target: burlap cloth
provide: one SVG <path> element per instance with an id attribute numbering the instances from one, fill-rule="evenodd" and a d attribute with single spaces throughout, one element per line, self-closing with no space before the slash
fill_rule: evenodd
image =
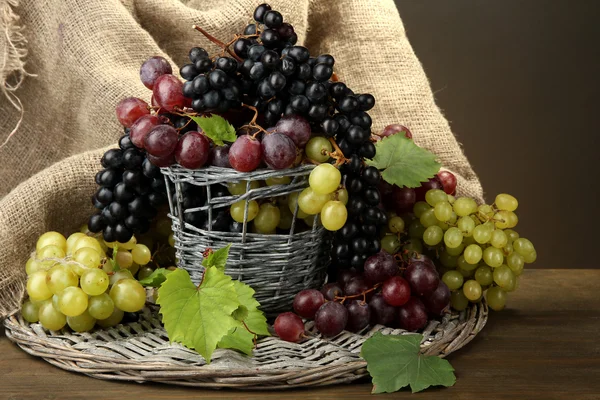
<path id="1" fill-rule="evenodd" d="M 195 23 L 219 38 L 226 39 L 243 30 L 259 0 L 85 0 L 5 0 L 0 0 L 0 106 L 0 143 L 4 142 L 22 118 L 19 128 L 0 152 L 0 199 L 0 245 L 0 318 L 17 308 L 21 299 L 25 278 L 24 265 L 38 235 L 50 229 L 67 234 L 83 224 L 92 211 L 90 197 L 95 188 L 94 174 L 100 168 L 99 159 L 105 147 L 113 144 L 122 133 L 114 112 L 115 104 L 125 96 L 139 96 L 149 101 L 150 93 L 139 80 L 139 66 L 150 56 L 161 55 L 177 66 L 185 62 L 189 48 L 197 45 L 216 50 L 207 40 L 190 27 Z M 302 44 L 315 53 L 330 53 L 336 57 L 335 71 L 354 91 L 374 94 L 378 102 L 372 112 L 374 131 L 392 123 L 402 123 L 410 127 L 417 143 L 435 152 L 445 167 L 458 174 L 459 193 L 481 198 L 482 190 L 477 178 L 434 100 L 427 78 L 409 43 L 401 20 L 393 0 L 269 0 L 270 4 L 284 15 L 285 20 L 293 24 Z"/>

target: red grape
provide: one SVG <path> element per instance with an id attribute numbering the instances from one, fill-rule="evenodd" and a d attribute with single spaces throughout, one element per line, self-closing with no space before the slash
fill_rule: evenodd
<path id="1" fill-rule="evenodd" d="M 290 116 L 285 116 L 280 119 L 275 126 L 277 132 L 290 137 L 298 148 L 303 149 L 310 138 L 311 132 L 310 126 L 307 120 L 302 117 L 295 115 L 288 115 Z"/>
<path id="2" fill-rule="evenodd" d="M 307 289 L 301 291 L 295 296 L 293 304 L 293 308 L 295 312 L 299 315 L 304 318 L 310 319 L 314 319 L 315 314 L 320 307 L 325 303 L 325 299 L 323 295 L 320 291 L 313 289 Z"/>
<path id="3" fill-rule="evenodd" d="M 325 284 L 321 290 L 321 292 L 326 300 L 333 301 L 336 296 L 340 297 L 344 295 L 344 293 L 340 284 L 336 282 Z"/>
<path id="4" fill-rule="evenodd" d="M 408 211 L 411 212 L 413 207 L 416 202 L 416 196 L 415 189 L 410 188 L 406 187 L 402 187 L 394 186 L 392 193 L 392 203 L 396 212 L 400 213 Z"/>
<path id="5" fill-rule="evenodd" d="M 150 111 L 146 102 L 138 98 L 133 97 L 129 97 L 124 99 L 119 102 L 116 108 L 116 112 L 117 118 L 122 125 L 126 127 L 130 127 L 142 116 L 150 114 Z"/>
<path id="6" fill-rule="evenodd" d="M 363 329 L 369 324 L 371 316 L 371 312 L 368 304 L 360 300 L 352 300 L 346 303 L 346 308 L 348 312 L 348 323 L 347 321 L 346 329 L 352 332 L 357 332 Z"/>
<path id="7" fill-rule="evenodd" d="M 393 124 L 386 126 L 380 135 L 382 137 L 386 137 L 391 136 L 397 133 L 404 131 L 407 138 L 412 139 L 412 134 L 409 129 L 404 126 L 400 124 Z"/>
<path id="8" fill-rule="evenodd" d="M 230 165 L 228 154 L 229 156 L 229 151 L 231 146 L 228 144 L 221 146 L 216 146 L 211 149 L 211 155 L 210 159 L 211 161 L 211 165 L 219 167 L 228 168 L 232 168 L 231 163 Z"/>
<path id="9" fill-rule="evenodd" d="M 271 133 L 273 134 L 268 134 L 263 137 L 261 145 L 264 159 L 268 166 L 273 169 L 283 169 L 291 167 L 296 158 L 296 147 L 293 141 L 287 136 L 280 133 Z"/>
<path id="10" fill-rule="evenodd" d="M 440 280 L 437 288 L 434 292 L 429 295 L 422 298 L 422 301 L 426 308 L 429 313 L 436 315 L 441 315 L 443 311 L 447 308 L 450 302 L 450 298 L 451 294 L 449 289 L 445 283 Z"/>
<path id="11" fill-rule="evenodd" d="M 345 306 L 336 302 L 327 302 L 318 309 L 315 315 L 315 325 L 317 329 L 323 336 L 330 337 L 334 336 L 340 333 L 345 329 L 348 319 L 348 312 Z"/>
<path id="12" fill-rule="evenodd" d="M 130 128 L 130 138 L 133 144 L 139 148 L 144 148 L 144 140 L 147 134 L 156 126 L 157 126 L 163 123 L 157 116 L 149 115 L 144 115 L 137 120 Z"/>
<path id="13" fill-rule="evenodd" d="M 157 157 L 147 153 L 147 157 L 150 162 L 154 165 L 158 167 L 166 167 L 170 166 L 175 163 L 175 159 L 174 154 L 170 154 L 164 157 Z"/>
<path id="14" fill-rule="evenodd" d="M 398 274 L 399 270 L 396 262 L 393 256 L 384 251 L 380 251 L 380 252 L 367 258 L 364 264 L 364 275 L 367 281 L 373 284 L 382 282 Z"/>
<path id="15" fill-rule="evenodd" d="M 183 108 L 186 103 L 186 98 L 183 96 L 182 91 L 183 85 L 179 79 L 173 75 L 162 75 L 155 81 L 153 89 L 153 94 L 155 102 L 162 108 L 168 111 L 172 111 L 176 108 Z"/>
<path id="16" fill-rule="evenodd" d="M 399 276 L 393 276 L 384 282 L 382 288 L 382 295 L 385 301 L 389 304 L 393 306 L 402 306 L 409 300 L 411 292 L 410 286 L 408 282 L 403 278 Z"/>
<path id="17" fill-rule="evenodd" d="M 185 168 L 192 169 L 196 169 L 202 167 L 207 162 L 210 152 L 210 145 L 209 141 L 205 135 L 196 131 L 190 131 L 180 137 L 174 154 L 177 162 Z"/>
<path id="18" fill-rule="evenodd" d="M 167 74 L 172 74 L 172 68 L 168 61 L 162 57 L 158 56 L 154 56 L 145 61 L 142 65 L 140 69 L 140 78 L 142 82 L 147 88 L 152 90 L 155 82 L 160 76 Z"/>
<path id="19" fill-rule="evenodd" d="M 410 262 L 404 273 L 404 277 L 409 283 L 413 293 L 419 296 L 425 296 L 431 294 L 438 287 L 439 281 L 439 275 L 434 267 L 433 267 L 428 263 L 424 261 L 415 261 Z"/>
<path id="20" fill-rule="evenodd" d="M 144 147 L 148 153 L 156 157 L 165 157 L 173 153 L 178 143 L 178 133 L 176 129 L 169 125 L 158 125 L 151 130 L 144 138 Z"/>
<path id="21" fill-rule="evenodd" d="M 291 342 L 296 342 L 300 341 L 304 334 L 304 325 L 300 317 L 295 314 L 291 312 L 284 312 L 286 313 L 279 314 L 274 323 L 274 328 L 277 335 L 283 340 Z"/>
<path id="22" fill-rule="evenodd" d="M 416 201 L 424 201 L 426 192 L 432 189 L 438 189 L 443 190 L 443 187 L 441 183 L 438 178 L 434 176 L 435 177 L 431 178 L 426 182 L 421 183 L 421 186 L 415 189 Z"/>
<path id="23" fill-rule="evenodd" d="M 256 139 L 249 135 L 242 135 L 232 144 L 228 155 L 231 166 L 238 171 L 245 172 L 249 172 L 255 170 L 260 164 L 262 160 L 262 150 L 260 142 Z"/>
<path id="24" fill-rule="evenodd" d="M 344 269 L 346 270 L 341 270 L 338 274 L 338 281 L 342 288 L 346 286 L 347 284 L 352 278 L 360 276 L 360 275 L 356 270 L 350 269 Z"/>
<path id="25" fill-rule="evenodd" d="M 449 171 L 444 170 L 439 172 L 437 176 L 443 187 L 444 192 L 451 195 L 454 195 L 456 191 L 457 181 L 456 176 Z"/>
<path id="26" fill-rule="evenodd" d="M 368 303 L 371 311 L 371 324 L 379 324 L 389 326 L 396 320 L 396 307 L 391 306 L 386 302 L 381 294 L 375 294 L 372 298 Z"/>
<path id="27" fill-rule="evenodd" d="M 346 296 L 351 296 L 358 295 L 365 292 L 366 290 L 370 289 L 370 286 L 363 277 L 358 276 L 349 280 L 347 284 L 345 285 L 344 290 Z M 372 295 L 372 292 L 371 292 L 366 295 Z"/>
<path id="28" fill-rule="evenodd" d="M 401 328 L 410 331 L 415 331 L 426 326 L 428 319 L 426 309 L 422 302 L 418 298 L 413 296 L 408 301 L 404 306 L 400 307 L 398 312 Z"/>

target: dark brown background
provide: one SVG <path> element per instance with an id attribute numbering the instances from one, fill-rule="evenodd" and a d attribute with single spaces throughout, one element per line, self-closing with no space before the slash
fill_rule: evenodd
<path id="1" fill-rule="evenodd" d="M 538 251 L 538 260 L 532 267 L 545 268 L 597 268 L 597 261 L 592 256 L 600 238 L 600 208 L 597 184 L 599 170 L 597 162 L 600 104 L 600 0 L 512 0 L 494 1 L 472 0 L 396 0 L 409 39 L 429 78 L 439 106 L 444 112 L 483 184 L 487 201 L 492 201 L 497 193 L 508 192 L 519 198 L 520 233 L 533 241 Z"/>

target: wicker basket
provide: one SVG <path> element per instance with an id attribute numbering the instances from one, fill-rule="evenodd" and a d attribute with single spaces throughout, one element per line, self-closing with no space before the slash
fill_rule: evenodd
<path id="1" fill-rule="evenodd" d="M 161 169 L 166 181 L 178 266 L 187 270 L 195 283 L 200 282 L 204 269 L 201 265 L 204 251 L 208 248 L 218 249 L 231 244 L 226 273 L 234 279 L 242 280 L 256 291 L 255 297 L 261 304 L 261 308 L 269 317 L 290 309 L 295 293 L 308 288 L 318 288 L 323 284 L 329 260 L 329 242 L 325 229 L 315 222 L 309 230 L 300 231 L 296 218 L 298 212 L 297 207 L 289 234 L 264 234 L 250 233 L 247 221 L 248 201 L 288 195 L 303 190 L 307 185 L 307 178 L 314 165 L 304 165 L 292 169 L 280 170 L 263 169 L 247 173 L 242 173 L 228 168 L 208 167 L 197 170 L 191 170 L 176 166 Z M 240 200 L 247 201 L 242 233 L 215 231 L 211 230 L 212 222 L 217 212 Z M 183 185 L 192 185 L 206 189 L 207 205 L 185 209 L 183 202 Z M 223 185 L 247 180 L 247 190 L 245 194 L 214 197 L 214 185 Z M 184 221 L 185 213 L 204 212 L 208 219 L 208 229 L 202 229 Z M 292 178 L 291 184 L 267 186 L 251 189 L 251 182 L 285 176 Z"/>

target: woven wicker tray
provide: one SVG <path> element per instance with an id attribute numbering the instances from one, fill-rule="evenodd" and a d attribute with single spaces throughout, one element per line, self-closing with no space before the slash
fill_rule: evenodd
<path id="1" fill-rule="evenodd" d="M 94 378 L 142 382 L 151 381 L 177 385 L 208 388 L 265 389 L 281 389 L 312 386 L 322 386 L 354 381 L 367 376 L 366 363 L 359 355 L 363 342 L 375 332 L 380 331 L 385 334 L 411 334 L 403 330 L 376 326 L 361 334 L 345 332 L 331 339 L 324 339 L 316 333 L 312 321 L 305 324 L 311 338 L 299 344 L 286 342 L 274 337 L 266 337 L 259 341 L 252 358 L 227 349 L 220 349 L 214 352 L 212 363 L 207 365 L 204 359 L 197 353 L 178 344 L 171 344 L 156 314 L 156 308 L 145 308 L 138 321 L 119 325 L 115 328 L 98 330 L 86 333 L 74 333 L 67 329 L 57 332 L 44 330 L 39 323 L 31 324 L 24 321 L 19 314 L 11 316 L 4 321 L 6 336 L 29 354 L 40 357 L 54 365 L 67 370 L 86 374 Z M 465 346 L 484 327 L 489 311 L 484 301 L 459 313 L 445 314 L 440 321 L 430 321 L 423 333 L 422 353 L 443 357 Z"/>

